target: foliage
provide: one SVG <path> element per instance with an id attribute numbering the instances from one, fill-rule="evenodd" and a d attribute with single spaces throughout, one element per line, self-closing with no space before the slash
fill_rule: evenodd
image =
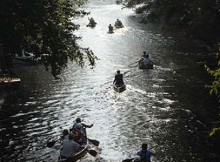
<path id="1" fill-rule="evenodd" d="M 213 94 L 218 96 L 219 99 L 220 95 L 219 91 L 220 85 L 220 43 L 218 46 L 218 50 L 216 54 L 216 57 L 218 58 L 216 58 L 218 61 L 217 67 L 213 70 L 206 65 L 205 66 L 206 69 L 208 73 L 212 76 L 213 76 L 214 80 L 210 86 L 209 85 L 210 91 L 210 95 L 212 95 Z M 220 127 L 216 126 L 218 127 L 214 127 L 210 133 L 210 136 L 214 136 L 213 135 L 220 131 Z M 220 123 L 220 121 L 216 123 L 218 124 L 217 125 Z"/>
<path id="2" fill-rule="evenodd" d="M 219 1 L 215 1 L 199 0 L 195 1 L 185 0 L 180 0 L 176 1 L 172 0 L 162 0 L 164 1 L 156 0 L 126 0 L 125 5 L 126 7 L 133 8 L 137 6 L 136 13 L 140 13 L 144 11 L 150 13 L 152 12 L 159 17 L 165 22 L 164 26 L 172 25 L 173 26 L 175 25 L 176 28 L 180 28 L 186 31 L 190 35 L 194 35 L 203 39 L 209 39 L 213 43 L 219 40 L 220 34 L 220 5 Z"/>
<path id="3" fill-rule="evenodd" d="M 20 54 L 24 51 L 33 53 L 37 57 L 42 57 L 45 65 L 46 69 L 51 71 L 51 72 L 55 77 L 60 74 L 63 68 L 67 66 L 67 62 L 74 60 L 81 64 L 84 63 L 84 58 L 86 57 L 90 60 L 90 65 L 94 66 L 96 58 L 90 49 L 84 49 L 80 48 L 76 40 L 81 39 L 72 33 L 80 27 L 73 23 L 73 18 L 80 15 L 78 14 L 81 13 L 74 8 L 83 3 L 82 0 L 74 1 L 76 0 L 0 0 L 0 43 L 3 49 L 3 52 L 1 57 L 9 55 Z"/>

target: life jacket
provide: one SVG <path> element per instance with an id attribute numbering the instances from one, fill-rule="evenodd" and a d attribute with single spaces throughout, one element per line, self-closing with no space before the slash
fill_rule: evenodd
<path id="1" fill-rule="evenodd" d="M 73 130 L 74 140 L 75 142 L 79 143 L 83 142 L 84 136 L 82 132 L 79 130 L 75 129 Z"/>

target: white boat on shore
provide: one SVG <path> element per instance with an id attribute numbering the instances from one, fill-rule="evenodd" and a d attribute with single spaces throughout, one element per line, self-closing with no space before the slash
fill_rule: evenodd
<path id="1" fill-rule="evenodd" d="M 14 58 L 14 59 L 26 62 L 36 63 L 40 62 L 41 58 L 40 57 L 36 57 L 33 53 L 24 52 L 26 53 L 22 53 L 21 55 L 16 54 Z"/>

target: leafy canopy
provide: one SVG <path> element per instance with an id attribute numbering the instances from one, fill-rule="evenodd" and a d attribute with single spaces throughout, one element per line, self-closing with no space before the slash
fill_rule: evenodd
<path id="1" fill-rule="evenodd" d="M 63 68 L 67 66 L 68 60 L 76 61 L 80 64 L 84 64 L 84 57 L 88 58 L 91 66 L 95 66 L 95 59 L 97 59 L 94 55 L 92 51 L 88 49 L 89 48 L 84 49 L 79 46 L 76 41 L 81 38 L 74 35 L 74 31 L 78 29 L 79 25 L 74 24 L 72 20 L 77 16 L 79 16 L 80 12 L 76 10 L 77 6 L 83 4 L 82 0 L 12 0 L 0 0 L 0 43 L 4 52 L 1 53 L 1 57 L 4 57 L 8 55 L 20 54 L 24 51 L 33 53 L 37 57 L 41 56 L 47 70 L 51 70 L 51 72 L 55 77 L 60 74 Z"/>

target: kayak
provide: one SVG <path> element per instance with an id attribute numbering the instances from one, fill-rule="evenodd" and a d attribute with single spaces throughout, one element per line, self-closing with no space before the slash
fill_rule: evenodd
<path id="1" fill-rule="evenodd" d="M 119 85 L 113 84 L 113 88 L 115 91 L 120 93 L 126 90 L 126 85 L 124 84 Z"/>

